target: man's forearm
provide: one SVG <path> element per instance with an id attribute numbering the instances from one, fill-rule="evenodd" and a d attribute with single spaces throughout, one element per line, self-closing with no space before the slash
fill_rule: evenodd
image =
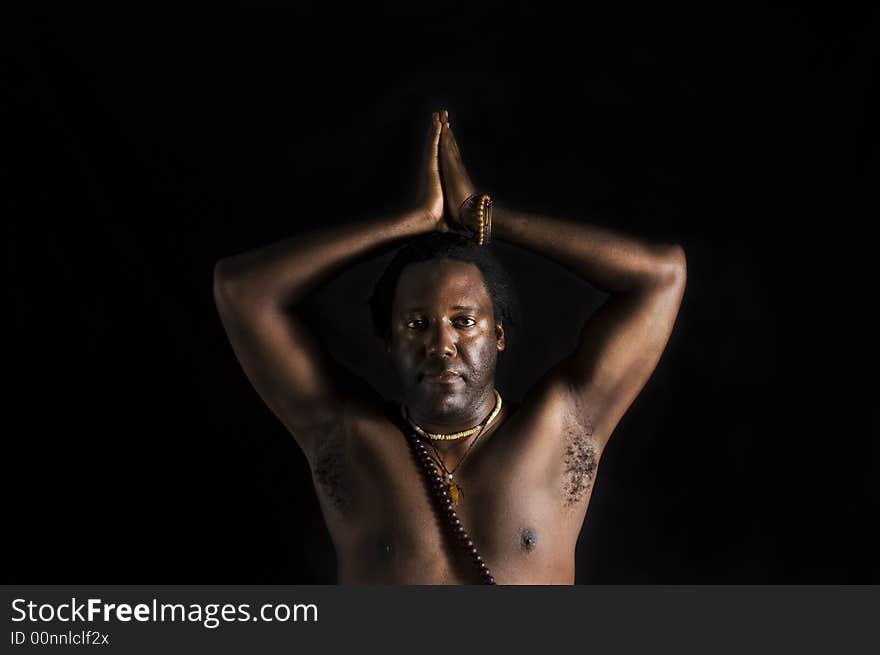
<path id="1" fill-rule="evenodd" d="M 236 255 L 219 261 L 215 268 L 215 284 L 224 285 L 252 301 L 269 301 L 285 304 L 297 302 L 329 275 L 346 264 L 353 264 L 368 253 L 431 230 L 430 224 L 421 212 L 415 211 L 355 224 L 348 224 L 287 239 L 262 248 Z"/>
<path id="2" fill-rule="evenodd" d="M 572 221 L 529 214 L 495 206 L 493 210 L 492 226 L 493 236 L 540 253 L 556 261 L 582 277 L 596 287 L 611 294 L 652 286 L 677 275 L 684 264 L 684 256 L 680 247 L 668 244 L 653 244 L 626 236 L 608 229 Z"/>

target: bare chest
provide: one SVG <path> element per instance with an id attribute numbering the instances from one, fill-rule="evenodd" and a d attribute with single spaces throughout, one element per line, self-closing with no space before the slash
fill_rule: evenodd
<path id="1" fill-rule="evenodd" d="M 350 444 L 345 454 L 336 460 L 341 470 L 333 477 L 340 488 L 330 489 L 316 478 L 316 487 L 338 552 L 340 582 L 376 584 L 445 584 L 480 583 L 480 578 L 472 556 L 443 507 L 428 476 L 404 436 L 393 429 L 386 434 L 369 435 Z M 516 435 L 504 434 L 474 454 L 455 473 L 454 481 L 462 491 L 455 507 L 456 517 L 499 584 L 572 584 L 574 577 L 574 549 L 586 509 L 586 502 L 565 503 L 566 486 L 552 466 L 516 448 Z M 560 471 L 564 471 L 564 453 L 559 453 Z"/>

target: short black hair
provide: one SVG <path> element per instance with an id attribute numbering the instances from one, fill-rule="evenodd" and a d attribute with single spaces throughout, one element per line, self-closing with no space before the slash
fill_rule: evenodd
<path id="1" fill-rule="evenodd" d="M 469 238 L 459 233 L 451 232 L 433 232 L 411 240 L 397 252 L 375 285 L 369 304 L 375 332 L 383 340 L 390 339 L 390 324 L 393 299 L 402 270 L 409 264 L 439 259 L 450 259 L 471 263 L 477 266 L 484 278 L 489 295 L 492 300 L 496 323 L 501 322 L 505 329 L 505 341 L 510 342 L 509 328 L 518 324 L 518 301 L 508 274 L 500 262 L 487 248 L 478 246 Z"/>

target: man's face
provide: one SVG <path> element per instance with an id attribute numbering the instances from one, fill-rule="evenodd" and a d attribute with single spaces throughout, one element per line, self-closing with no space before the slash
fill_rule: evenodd
<path id="1" fill-rule="evenodd" d="M 495 322 L 493 305 L 481 273 L 474 264 L 450 259 L 437 259 L 408 265 L 401 272 L 392 307 L 390 351 L 403 388 L 404 401 L 413 413 L 426 421 L 442 424 L 470 420 L 493 387 L 497 353 L 505 348 L 503 327 Z"/>

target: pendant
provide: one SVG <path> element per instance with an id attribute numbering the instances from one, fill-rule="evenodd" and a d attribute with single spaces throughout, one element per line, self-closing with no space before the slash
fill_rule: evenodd
<path id="1" fill-rule="evenodd" d="M 452 501 L 453 505 L 457 505 L 461 495 L 461 488 L 456 484 L 449 483 L 447 487 L 449 495 Z"/>

